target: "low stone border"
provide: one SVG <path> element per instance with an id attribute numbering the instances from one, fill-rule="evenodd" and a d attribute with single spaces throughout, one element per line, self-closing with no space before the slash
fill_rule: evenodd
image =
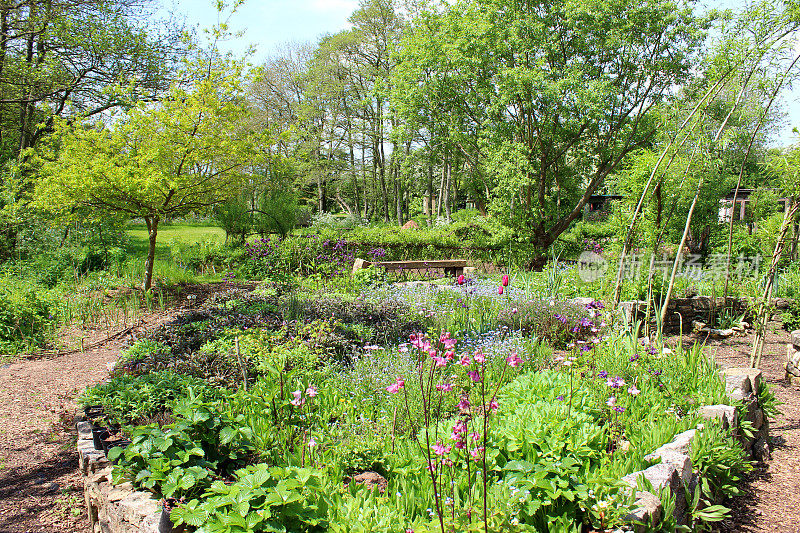
<path id="1" fill-rule="evenodd" d="M 787 381 L 791 384 L 800 385 L 800 330 L 792 331 L 790 341 L 787 345 L 787 361 L 785 365 L 786 375 Z"/>
<path id="2" fill-rule="evenodd" d="M 726 405 L 700 406 L 698 414 L 708 420 L 720 420 L 724 429 L 730 430 L 732 435 L 739 440 L 750 457 L 756 460 L 765 461 L 771 458 L 768 442 L 769 424 L 757 400 L 757 390 L 762 377 L 760 369 L 733 367 L 721 369 L 720 375 L 730 399 L 742 402 L 743 420 L 751 423 L 754 434 L 748 438 L 742 431 L 736 407 Z M 656 449 L 644 458 L 649 462 L 661 461 L 649 468 L 626 475 L 621 480 L 635 491 L 638 478 L 643 475 L 657 490 L 668 486 L 676 498 L 674 517 L 679 524 L 686 524 L 688 517 L 688 503 L 699 482 L 698 474 L 694 470 L 689 454 L 697 429 L 691 429 L 675 436 L 672 441 Z M 658 497 L 650 492 L 637 491 L 634 510 L 626 517 L 628 521 L 657 525 L 662 521 L 663 508 Z M 636 531 L 645 531 L 644 526 L 637 526 Z"/>
<path id="3" fill-rule="evenodd" d="M 124 483 L 116 486 L 112 485 L 112 468 L 103 451 L 99 451 L 94 448 L 91 424 L 85 421 L 77 423 L 78 435 L 77 447 L 79 458 L 79 467 L 83 477 L 85 502 L 93 533 L 159 533 L 158 525 L 161 513 L 161 508 L 157 500 L 152 499 L 150 493 L 134 490 L 130 483 Z"/>
<path id="4" fill-rule="evenodd" d="M 747 298 L 721 297 L 697 296 L 690 298 L 672 298 L 668 306 L 667 313 L 663 326 L 664 333 L 677 333 L 682 329 L 684 333 L 688 333 L 695 327 L 694 322 L 700 323 L 699 329 L 704 328 L 711 320 L 713 314 L 726 307 L 732 309 L 736 315 L 744 315 L 745 319 L 752 319 L 749 313 L 751 300 Z M 646 316 L 647 302 L 637 300 L 620 302 L 620 308 L 627 322 L 632 323 L 638 320 L 644 320 Z M 792 303 L 792 299 L 778 298 L 771 301 L 772 307 L 778 311 L 788 309 Z M 743 334 L 745 330 L 713 330 L 707 327 L 705 332 L 715 336 L 729 336 L 739 333 Z M 660 306 L 651 309 L 650 319 L 651 325 L 655 325 L 655 314 L 660 313 Z M 727 332 L 722 335 L 714 332 Z"/>

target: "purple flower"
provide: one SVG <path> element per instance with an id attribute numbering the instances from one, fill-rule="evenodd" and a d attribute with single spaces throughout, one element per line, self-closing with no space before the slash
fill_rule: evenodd
<path id="1" fill-rule="evenodd" d="M 564 396 L 562 395 L 560 395 L 556 397 L 556 400 L 560 401 L 564 401 Z"/>
<path id="2" fill-rule="evenodd" d="M 598 373 L 598 377 L 602 378 L 603 379 L 607 378 L 608 374 L 608 372 L 604 370 L 602 370 Z"/>

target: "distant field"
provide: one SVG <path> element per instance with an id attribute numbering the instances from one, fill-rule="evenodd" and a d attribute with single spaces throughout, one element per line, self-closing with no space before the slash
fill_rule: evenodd
<path id="1" fill-rule="evenodd" d="M 225 231 L 217 226 L 201 226 L 182 224 L 161 224 L 158 230 L 156 257 L 162 259 L 167 259 L 169 255 L 169 246 L 172 241 L 188 244 L 194 244 L 209 240 L 221 243 L 225 241 Z M 128 225 L 127 232 L 131 240 L 130 253 L 146 255 L 148 247 L 148 234 L 145 225 Z"/>

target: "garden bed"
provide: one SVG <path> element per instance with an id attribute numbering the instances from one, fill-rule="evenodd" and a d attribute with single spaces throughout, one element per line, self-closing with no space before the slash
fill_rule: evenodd
<path id="1" fill-rule="evenodd" d="M 661 516 L 664 528 L 713 522 L 727 514 L 719 504 L 737 484 L 751 454 L 766 458 L 768 424 L 758 399 L 768 397 L 759 374 L 748 369 L 717 369 L 699 347 L 664 349 L 607 327 L 598 302 L 559 302 L 531 299 L 501 280 L 436 286 L 368 287 L 357 295 L 310 293 L 267 286 L 255 292 L 231 290 L 128 348 L 108 384 L 85 392 L 84 403 L 105 405 L 109 421 L 120 422 L 133 444 L 110 454 L 118 465 L 86 481 L 98 521 L 111 512 L 111 483 L 154 496 L 144 509 L 156 513 L 159 498 L 178 498 L 172 520 L 208 531 L 228 531 L 222 526 L 241 515 L 253 532 L 289 524 L 297 531 L 462 531 L 487 525 L 491 531 L 528 531 L 580 523 L 587 530 L 604 531 Z M 382 479 L 372 487 L 352 481 L 367 471 Z M 246 512 L 243 516 L 233 496 L 247 490 Z M 118 501 L 144 502 L 143 496 L 125 496 Z"/>

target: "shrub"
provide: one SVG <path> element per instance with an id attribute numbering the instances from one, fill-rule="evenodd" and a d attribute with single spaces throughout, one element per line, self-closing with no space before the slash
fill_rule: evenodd
<path id="1" fill-rule="evenodd" d="M 19 281 L 10 282 L 6 281 L 3 288 L 0 292 L 0 353 L 16 353 L 27 349 L 44 347 L 51 337 L 55 323 L 54 302 L 47 298 L 42 290 L 26 284 L 20 285 Z"/>
<path id="2" fill-rule="evenodd" d="M 533 335 L 550 343 L 553 347 L 562 348 L 575 339 L 584 340 L 588 338 L 585 331 L 589 315 L 585 306 L 569 301 L 557 301 L 541 299 L 519 300 L 513 308 L 504 308 L 498 315 L 499 322 L 510 329 L 522 331 L 525 335 Z"/>

